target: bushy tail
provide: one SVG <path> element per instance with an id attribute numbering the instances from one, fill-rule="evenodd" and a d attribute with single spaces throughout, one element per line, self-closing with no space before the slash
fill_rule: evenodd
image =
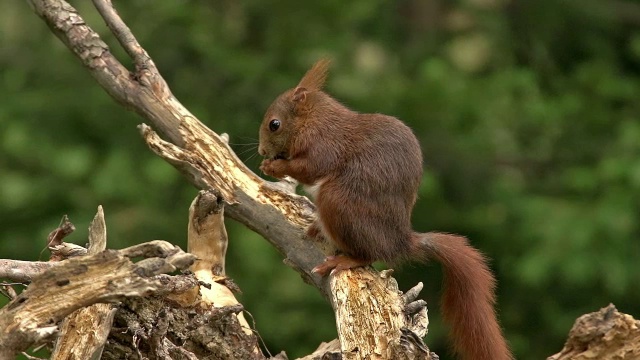
<path id="1" fill-rule="evenodd" d="M 445 276 L 442 303 L 443 318 L 451 325 L 454 348 L 465 360 L 508 360 L 512 357 L 497 321 L 494 309 L 495 297 L 494 293 L 495 285 L 495 280 L 487 265 L 485 257 L 477 250 L 469 245 L 465 237 L 441 233 L 427 233 L 421 234 L 413 233 L 413 243 L 416 248 L 416 260 L 434 259 L 442 264 Z"/>

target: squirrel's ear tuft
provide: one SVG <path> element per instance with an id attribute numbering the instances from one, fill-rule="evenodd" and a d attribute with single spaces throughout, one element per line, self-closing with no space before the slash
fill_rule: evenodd
<path id="1" fill-rule="evenodd" d="M 304 76 L 301 80 L 296 89 L 303 88 L 310 91 L 321 90 L 324 85 L 326 79 L 329 66 L 331 61 L 327 57 L 316 62 L 312 67 Z"/>

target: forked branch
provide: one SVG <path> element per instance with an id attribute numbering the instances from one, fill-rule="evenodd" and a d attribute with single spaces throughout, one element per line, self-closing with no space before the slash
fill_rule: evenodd
<path id="1" fill-rule="evenodd" d="M 285 190 L 276 184 L 264 181 L 245 166 L 231 150 L 224 139 L 197 120 L 173 95 L 152 61 L 114 9 L 109 0 L 93 0 L 105 21 L 134 63 L 134 70 L 130 71 L 115 58 L 101 39 L 82 19 L 76 10 L 63 0 L 29 0 L 35 11 L 78 58 L 103 88 L 118 102 L 142 115 L 153 126 L 141 125 L 140 130 L 144 139 L 152 150 L 186 175 L 192 184 L 201 189 L 215 189 L 225 201 L 227 215 L 260 234 L 282 253 L 287 264 L 299 272 L 304 280 L 316 287 L 332 302 L 336 313 L 343 355 L 357 359 L 378 356 L 397 359 L 410 358 L 429 358 L 421 346 L 410 347 L 416 351 L 411 353 L 406 345 L 412 343 L 404 333 L 412 329 L 409 317 L 404 315 L 403 302 L 393 281 L 369 269 L 341 272 L 330 281 L 311 272 L 312 268 L 321 262 L 325 256 L 333 251 L 330 245 L 305 239 L 304 230 L 314 219 L 314 206 L 308 199 Z M 375 298 L 376 308 L 359 306 Z M 348 324 L 359 326 L 348 329 Z"/>

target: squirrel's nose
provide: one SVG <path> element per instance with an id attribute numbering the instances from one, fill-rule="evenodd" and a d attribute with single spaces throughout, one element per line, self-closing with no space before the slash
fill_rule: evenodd
<path id="1" fill-rule="evenodd" d="M 263 146 L 259 146 L 258 148 L 258 152 L 260 156 L 265 156 L 265 152 L 263 148 L 261 147 Z"/>

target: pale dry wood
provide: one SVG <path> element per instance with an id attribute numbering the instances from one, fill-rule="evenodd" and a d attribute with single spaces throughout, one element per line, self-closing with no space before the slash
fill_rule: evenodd
<path id="1" fill-rule="evenodd" d="M 394 341 L 399 341 L 401 333 L 400 329 L 404 326 L 403 305 L 398 294 L 397 284 L 390 277 L 383 277 L 361 269 L 356 269 L 350 272 L 340 272 L 331 278 L 331 283 L 333 291 L 331 299 L 335 310 L 338 333 L 342 335 L 340 339 L 342 352 L 345 359 L 365 359 L 359 353 L 370 354 L 370 359 L 390 359 L 393 351 Z M 361 291 L 365 288 L 369 291 Z"/>
<path id="2" fill-rule="evenodd" d="M 398 288 L 396 281 L 391 276 L 390 270 L 377 273 L 360 268 L 347 272 L 339 272 L 330 278 L 333 291 L 331 298 L 335 312 L 343 359 L 354 360 L 368 359 L 372 360 L 395 359 L 430 359 L 429 353 L 419 339 L 417 346 L 412 346 L 411 341 L 417 339 L 405 338 L 403 331 L 410 332 L 405 314 L 405 303 Z"/>
<path id="3" fill-rule="evenodd" d="M 45 271 L 55 266 L 56 263 L 36 261 L 27 261 L 8 259 L 0 259 L 0 279 L 6 279 L 13 282 L 27 283 L 32 281 L 32 279 L 43 273 Z"/>
<path id="4" fill-rule="evenodd" d="M 189 209 L 188 234 L 188 252 L 194 255 L 197 259 L 190 268 L 199 280 L 209 285 L 209 287 L 200 286 L 201 301 L 208 306 L 221 307 L 238 305 L 239 303 L 230 289 L 220 282 L 226 280 L 225 273 L 225 260 L 228 243 L 228 239 L 224 221 L 224 203 L 220 195 L 210 191 L 202 190 L 193 201 Z M 253 333 L 243 314 L 237 313 L 238 320 L 247 335 L 252 335 Z"/>
<path id="5" fill-rule="evenodd" d="M 428 333 L 428 327 L 429 323 L 427 305 L 426 301 L 417 298 L 423 287 L 423 283 L 419 282 L 417 285 L 410 289 L 405 293 L 402 296 L 403 303 L 405 304 L 404 309 L 405 316 L 408 318 L 407 321 L 409 325 L 409 330 L 416 336 L 421 339 L 425 337 Z"/>
<path id="6" fill-rule="evenodd" d="M 336 339 L 329 342 L 325 342 L 321 343 L 317 349 L 311 354 L 297 359 L 298 360 L 341 360 L 342 356 L 340 346 L 340 342 Z"/>
<path id="7" fill-rule="evenodd" d="M 68 316 L 62 321 L 51 359 L 68 359 L 72 360 L 99 359 L 104 345 L 107 339 L 116 310 L 113 304 L 105 303 L 98 303 L 77 310 Z M 103 209 L 101 205 L 89 227 L 89 246 L 86 252 L 90 255 L 95 255 L 105 250 L 107 242 L 107 232 Z"/>
<path id="8" fill-rule="evenodd" d="M 225 263 L 226 253 L 228 246 L 228 238 L 224 222 L 224 205 L 222 197 L 213 191 L 205 190 L 201 190 L 191 204 L 189 210 L 188 233 L 188 246 L 187 251 L 198 258 L 190 268 L 197 276 L 199 272 L 203 272 L 205 276 L 212 278 L 215 276 L 219 278 L 224 278 L 225 274 Z"/>
<path id="9" fill-rule="evenodd" d="M 106 250 L 107 238 L 107 233 L 106 224 L 104 216 L 104 212 L 102 206 L 100 205 L 95 216 L 90 225 L 89 230 L 88 236 L 89 244 L 87 254 L 92 255 L 97 254 L 105 250 Z"/>
<path id="10" fill-rule="evenodd" d="M 51 253 L 50 261 L 59 261 L 73 257 L 86 255 L 88 250 L 84 247 L 76 244 L 65 242 L 60 243 L 62 244 L 47 246 Z"/>
<path id="11" fill-rule="evenodd" d="M 104 89 L 117 101 L 145 117 L 166 140 L 145 124 L 139 126 L 142 136 L 152 150 L 184 173 L 195 186 L 201 189 L 217 189 L 228 205 L 226 209 L 227 215 L 244 224 L 264 237 L 283 254 L 285 263 L 297 270 L 305 281 L 315 286 L 329 299 L 336 290 L 335 283 L 344 282 L 340 288 L 351 288 L 348 293 L 360 292 L 364 298 L 374 296 L 369 287 L 362 287 L 355 281 L 348 281 L 352 271 L 346 272 L 330 285 L 326 278 L 322 278 L 310 271 L 334 250 L 330 244 L 310 241 L 304 237 L 304 230 L 314 219 L 314 206 L 308 199 L 287 191 L 281 186 L 266 182 L 248 169 L 231 150 L 224 139 L 197 120 L 173 95 L 146 53 L 134 40 L 133 36 L 115 12 L 101 10 L 103 17 L 112 29 L 118 29 L 116 36 L 134 59 L 135 71 L 130 72 L 114 58 L 107 46 L 93 30 L 84 22 L 75 9 L 63 0 L 29 0 L 35 11 L 78 58 Z M 399 319 L 380 318 L 385 328 L 395 329 L 398 323 L 407 322 L 406 316 Z M 386 293 L 393 299 L 377 299 L 381 303 L 396 303 L 399 297 L 397 293 Z M 383 282 L 376 274 L 367 268 L 373 282 Z M 342 312 L 345 316 L 358 317 L 362 312 L 350 314 Z M 369 355 L 362 351 L 358 353 L 363 359 Z M 369 334 L 362 334 L 361 338 L 364 342 Z M 398 336 L 397 330 L 386 335 Z M 340 333 L 340 339 L 351 335 Z M 398 339 L 389 339 L 390 344 Z M 395 310 L 393 315 L 400 316 Z"/>
<path id="12" fill-rule="evenodd" d="M 640 322 L 629 315 L 618 312 L 614 305 L 610 305 L 596 312 L 584 315 L 577 319 L 561 352 L 549 357 L 548 360 L 636 360 L 640 359 Z"/>
<path id="13" fill-rule="evenodd" d="M 161 241 L 154 241 L 118 251 L 107 250 L 94 255 L 73 258 L 59 262 L 34 279 L 28 288 L 0 310 L 0 359 L 11 358 L 17 353 L 26 349 L 31 345 L 50 337 L 58 330 L 56 323 L 77 309 L 96 303 L 119 301 L 127 297 L 143 296 L 151 294 L 162 288 L 162 283 L 150 277 L 165 272 L 172 272 L 178 268 L 185 269 L 192 264 L 195 258 L 169 243 Z M 136 263 L 130 262 L 129 257 L 143 256 L 147 258 Z"/>

